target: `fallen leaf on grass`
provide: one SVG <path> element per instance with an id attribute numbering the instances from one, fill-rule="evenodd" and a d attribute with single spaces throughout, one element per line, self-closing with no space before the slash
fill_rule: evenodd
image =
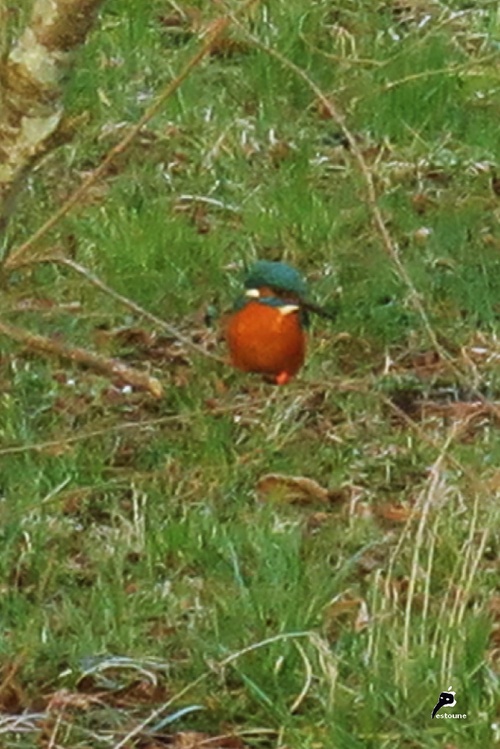
<path id="1" fill-rule="evenodd" d="M 256 487 L 258 495 L 261 500 L 287 504 L 310 504 L 318 502 L 323 503 L 330 503 L 333 494 L 314 480 L 303 476 L 288 476 L 280 474 L 266 474 L 259 479 Z"/>
<path id="2" fill-rule="evenodd" d="M 158 21 L 161 27 L 168 30 L 182 29 L 187 35 L 192 36 L 196 34 L 201 30 L 203 21 L 202 14 L 199 8 L 186 5 L 184 2 L 178 10 L 175 5 L 172 5 L 173 9 L 166 13 L 158 16 Z"/>
<path id="3" fill-rule="evenodd" d="M 418 379 L 434 377 L 440 374 L 445 374 L 447 370 L 448 364 L 440 357 L 439 353 L 434 350 L 413 351 L 406 355 L 401 362 L 400 369 L 403 371 L 410 370 Z"/>
<path id="4" fill-rule="evenodd" d="M 397 524 L 406 523 L 409 519 L 417 517 L 421 513 L 417 513 L 414 508 L 398 504 L 390 504 L 386 503 L 375 507 L 375 514 L 378 518 L 391 524 Z"/>
<path id="5" fill-rule="evenodd" d="M 494 621 L 500 626 L 500 594 L 496 595 L 493 595 L 489 602 L 489 611 Z"/>
<path id="6" fill-rule="evenodd" d="M 140 705 L 155 705 L 166 701 L 169 695 L 166 686 L 159 684 L 155 685 L 150 683 L 148 680 L 142 679 L 133 682 L 126 687 L 118 691 L 113 695 L 107 695 L 106 703 L 118 708 L 134 708 Z"/>
<path id="7" fill-rule="evenodd" d="M 268 155 L 274 167 L 278 167 L 280 163 L 288 158 L 293 152 L 293 146 L 285 140 L 280 140 L 276 139 L 270 146 L 268 150 Z"/>

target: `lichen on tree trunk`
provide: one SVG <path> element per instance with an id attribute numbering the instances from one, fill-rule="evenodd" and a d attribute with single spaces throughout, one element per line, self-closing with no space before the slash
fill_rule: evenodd
<path id="1" fill-rule="evenodd" d="M 8 51 L 4 52 L 0 62 L 0 235 L 5 231 L 17 193 L 25 178 L 36 162 L 49 152 L 64 139 L 64 114 L 61 92 L 61 80 L 71 66 L 73 51 L 84 42 L 94 21 L 96 12 L 104 0 L 35 0 L 30 21 L 24 31 Z M 5 14 L 0 3 L 0 21 L 5 21 Z"/>

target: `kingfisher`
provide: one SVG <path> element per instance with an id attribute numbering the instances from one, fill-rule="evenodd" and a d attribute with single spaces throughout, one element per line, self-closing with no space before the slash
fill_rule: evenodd
<path id="1" fill-rule="evenodd" d="M 226 320 L 225 335 L 229 350 L 231 363 L 242 371 L 262 374 L 266 380 L 279 385 L 286 384 L 303 366 L 306 354 L 308 318 L 309 310 L 331 318 L 330 312 L 307 300 L 307 285 L 298 271 L 286 263 L 277 261 L 258 260 L 251 268 L 244 282 L 245 292 L 236 302 L 233 312 Z"/>

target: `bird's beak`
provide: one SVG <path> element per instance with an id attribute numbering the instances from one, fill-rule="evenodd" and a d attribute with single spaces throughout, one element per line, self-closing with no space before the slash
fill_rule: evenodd
<path id="1" fill-rule="evenodd" d="M 298 305 L 290 304 L 284 304 L 284 305 L 277 307 L 278 311 L 283 315 L 287 315 L 299 311 L 300 307 Z"/>

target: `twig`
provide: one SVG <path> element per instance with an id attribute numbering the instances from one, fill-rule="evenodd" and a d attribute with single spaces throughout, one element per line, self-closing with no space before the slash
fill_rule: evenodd
<path id="1" fill-rule="evenodd" d="M 126 366 L 120 362 L 90 352 L 81 348 L 70 348 L 50 338 L 29 332 L 21 328 L 0 321 L 0 334 L 27 346 L 32 349 L 49 356 L 54 356 L 71 361 L 81 366 L 87 367 L 109 377 L 115 377 L 139 389 L 148 391 L 156 398 L 162 397 L 163 389 L 159 381 L 145 373 Z"/>
<path id="2" fill-rule="evenodd" d="M 149 312 L 133 301 L 117 292 L 107 285 L 88 269 L 76 262 L 64 256 L 55 255 L 43 257 L 38 260 L 41 262 L 52 262 L 61 264 L 71 269 L 75 272 L 85 277 L 91 284 L 135 313 L 163 330 L 197 353 L 223 364 L 228 364 L 225 360 L 200 346 L 185 336 L 175 327 Z"/>

